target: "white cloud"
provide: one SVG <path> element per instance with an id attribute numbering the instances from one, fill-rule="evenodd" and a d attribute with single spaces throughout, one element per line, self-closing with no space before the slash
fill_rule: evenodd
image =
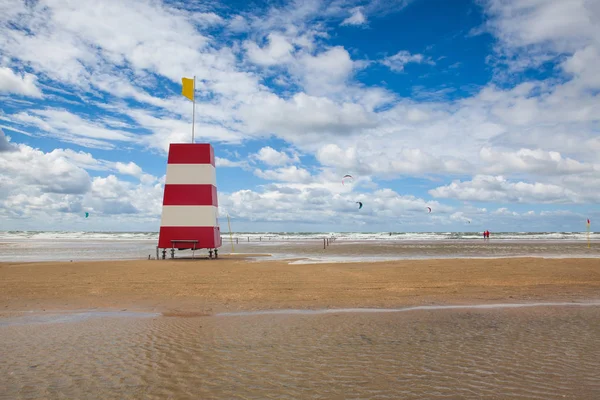
<path id="1" fill-rule="evenodd" d="M 263 191 L 241 190 L 236 192 L 219 194 L 220 213 L 224 216 L 229 213 L 232 218 L 258 222 L 262 221 L 279 222 L 294 222 L 318 224 L 330 224 L 347 229 L 354 229 L 358 226 L 386 224 L 392 218 L 396 224 L 405 221 L 417 225 L 429 225 L 450 224 L 452 219 L 447 214 L 453 210 L 435 201 L 428 202 L 413 196 L 402 196 L 389 189 L 380 190 L 370 193 L 349 193 L 341 194 L 332 192 L 327 189 L 303 185 L 296 188 L 284 183 L 270 186 Z M 424 218 L 428 206 L 435 210 L 436 215 L 428 214 L 428 219 Z M 363 202 L 363 209 L 358 210 L 357 201 Z"/>
<path id="2" fill-rule="evenodd" d="M 285 151 L 278 151 L 269 146 L 267 146 L 260 149 L 259 152 L 253 157 L 270 166 L 281 166 L 292 163 L 296 163 L 301 162 L 297 154 L 288 155 Z"/>
<path id="3" fill-rule="evenodd" d="M 366 23 L 366 18 L 363 13 L 361 7 L 356 7 L 350 10 L 351 14 L 351 15 L 342 22 L 341 25 L 352 25 L 356 26 L 358 25 L 362 25 Z"/>
<path id="4" fill-rule="evenodd" d="M 498 52 L 516 69 L 557 57 L 565 81 L 551 79 L 526 82 L 516 86 L 488 84 L 470 97 L 448 101 L 445 87 L 423 96 L 424 89 L 415 86 L 415 101 L 401 97 L 381 87 L 363 85 L 354 79 L 356 71 L 370 64 L 343 46 L 331 46 L 328 22 L 365 22 L 383 13 L 406 6 L 407 1 L 344 2 L 298 1 L 265 10 L 259 15 L 245 14 L 223 18 L 210 12 L 199 13 L 149 0 L 136 0 L 125 5 L 114 0 L 102 3 L 47 0 L 38 2 L 0 3 L 0 65 L 16 66 L 14 71 L 31 70 L 34 75 L 21 75 L 2 67 L 22 91 L 29 78 L 53 103 L 25 102 L 15 94 L 0 100 L 9 105 L 0 117 L 17 133 L 40 135 L 92 148 L 111 149 L 118 147 L 147 148 L 165 153 L 170 142 L 189 142 L 191 131 L 191 104 L 178 93 L 181 76 L 197 75 L 196 141 L 244 145 L 245 141 L 274 137 L 320 163 L 321 175 L 312 177 L 297 155 L 277 149 L 261 150 L 258 158 L 274 169 L 252 171 L 258 176 L 287 185 L 265 196 L 272 202 L 283 190 L 311 193 L 306 202 L 326 202 L 319 190 L 340 196 L 352 196 L 352 188 L 338 185 L 340 174 L 351 172 L 357 176 L 356 187 L 375 189 L 375 179 L 434 175 L 448 181 L 458 174 L 462 179 L 433 190 L 442 198 L 513 202 L 593 202 L 599 192 L 598 167 L 600 108 L 596 67 L 600 62 L 599 7 L 590 0 L 531 0 L 510 2 L 491 0 L 482 2 L 489 17 L 488 29 L 498 38 Z M 64 149 L 35 156 L 36 160 L 63 160 L 66 176 L 83 172 L 99 194 L 121 191 L 124 204 L 111 197 L 95 207 L 110 212 L 131 212 L 149 216 L 151 207 L 136 203 L 132 193 L 155 190 L 156 179 L 125 159 L 118 165 L 94 158 L 91 154 Z M 76 199 L 65 200 L 62 193 L 41 193 L 48 189 L 24 175 L 22 193 L 10 192 L 11 201 L 19 201 L 26 192 L 32 206 L 76 207 Z M 407 63 L 434 63 L 424 55 L 402 51 L 379 62 L 401 72 Z M 84 113 L 48 107 L 62 98 L 86 108 Z M 218 166 L 251 169 L 247 162 L 217 157 Z M 93 170 L 115 173 L 114 181 L 91 178 Z M 23 149 L 0 135 L 0 149 Z M 120 181 L 117 173 L 139 177 L 138 183 Z M 275 92 L 267 82 L 278 78 L 283 85 Z M 223 37 L 208 28 L 217 26 L 225 29 Z M 296 218 L 291 214 L 277 214 L 277 219 Z M 236 39 L 238 33 L 248 34 L 242 41 Z"/>
<path id="5" fill-rule="evenodd" d="M 223 25 L 227 22 L 223 18 L 213 12 L 195 12 L 191 18 L 191 20 L 197 23 L 203 27 L 208 27 L 218 25 Z"/>
<path id="6" fill-rule="evenodd" d="M 261 48 L 256 43 L 248 41 L 244 43 L 249 58 L 252 62 L 260 65 L 267 66 L 288 62 L 292 60 L 292 54 L 294 50 L 294 47 L 283 35 L 275 33 L 270 33 L 267 38 L 269 44 Z"/>
<path id="7" fill-rule="evenodd" d="M 119 173 L 129 175 L 136 177 L 140 176 L 142 173 L 142 169 L 136 164 L 132 162 L 130 162 L 127 164 L 119 162 L 118 161 L 115 165 L 116 168 Z"/>
<path id="8" fill-rule="evenodd" d="M 492 213 L 493 215 L 510 216 L 519 216 L 520 214 L 516 212 L 512 211 L 505 207 L 501 207 L 503 208 L 499 208 L 493 212 Z M 527 214 L 530 215 L 532 214 Z"/>
<path id="9" fill-rule="evenodd" d="M 448 185 L 438 187 L 429 191 L 432 196 L 439 198 L 448 198 L 471 201 L 531 203 L 574 203 L 581 202 L 580 196 L 572 190 L 556 185 L 540 183 L 512 182 L 501 176 L 494 176 L 476 175 L 472 180 L 463 182 L 458 180 L 454 181 Z"/>
<path id="10" fill-rule="evenodd" d="M 218 167 L 247 167 L 248 163 L 244 161 L 234 161 L 224 158 L 219 157 L 215 157 L 215 166 Z"/>
<path id="11" fill-rule="evenodd" d="M 316 156 L 317 160 L 323 165 L 341 169 L 356 171 L 361 174 L 384 176 L 396 176 L 400 174 L 410 174 L 419 175 L 429 173 L 442 172 L 461 173 L 469 170 L 469 164 L 464 161 L 450 158 L 444 159 L 436 157 L 418 148 L 409 148 L 395 147 L 377 149 L 377 145 L 373 146 L 365 141 L 354 143 L 350 143 L 343 149 L 336 144 L 325 144 L 318 149 Z"/>
<path id="12" fill-rule="evenodd" d="M 499 0 L 489 0 L 483 2 L 489 16 L 488 27 L 506 48 L 530 48 L 534 45 L 541 46 L 559 52 L 572 51 L 587 42 L 590 38 L 599 35 L 594 23 L 600 17 L 597 13 L 598 7 L 596 2 L 592 0 L 535 0 L 507 2 Z"/>
<path id="13" fill-rule="evenodd" d="M 116 162 L 114 167 L 119 173 L 125 175 L 129 175 L 138 178 L 142 183 L 146 184 L 150 184 L 156 181 L 156 177 L 149 174 L 144 173 L 141 167 L 136 164 L 132 162 L 126 163 Z"/>
<path id="14" fill-rule="evenodd" d="M 295 166 L 290 166 L 288 167 L 284 167 L 278 168 L 274 170 L 264 170 L 257 169 L 254 171 L 255 175 L 263 179 L 284 182 L 295 182 L 306 183 L 312 180 L 310 172 L 302 168 L 299 168 Z"/>
<path id="15" fill-rule="evenodd" d="M 37 214 L 56 215 L 56 213 L 81 213 L 83 209 L 81 200 L 79 196 L 67 195 L 61 195 L 53 193 L 40 193 L 34 194 L 30 192 L 28 193 L 21 193 L 9 195 L 2 203 L 5 212 L 3 213 L 13 218 L 18 217 L 25 218 L 33 216 Z"/>
<path id="16" fill-rule="evenodd" d="M 402 72 L 406 64 L 411 63 L 424 63 L 433 65 L 434 63 L 431 59 L 421 54 L 412 54 L 408 51 L 402 50 L 392 56 L 387 57 L 379 61 L 384 65 L 388 67 L 395 72 Z"/>
<path id="17" fill-rule="evenodd" d="M 0 152 L 7 152 L 16 150 L 17 149 L 13 146 L 5 135 L 2 129 L 0 127 Z"/>
<path id="18" fill-rule="evenodd" d="M 488 165 L 482 169 L 487 173 L 492 174 L 497 174 L 517 172 L 524 172 L 535 173 L 543 175 L 564 174 L 578 174 L 600 170 L 600 166 L 596 166 L 592 164 L 586 164 L 570 158 L 563 158 L 559 152 L 552 151 L 521 149 L 515 152 L 507 152 L 497 151 L 488 147 L 483 147 L 480 152 L 480 158 Z"/>
<path id="19" fill-rule="evenodd" d="M 138 214 L 152 217 L 157 223 L 162 209 L 162 205 L 163 185 L 159 183 L 153 185 L 149 184 L 135 184 L 128 182 L 121 181 L 113 175 L 105 177 L 96 177 L 92 180 L 91 189 L 84 197 L 84 204 L 93 211 L 107 215 L 126 214 Z"/>
<path id="20" fill-rule="evenodd" d="M 81 223 L 83 210 L 93 213 L 95 228 L 116 229 L 114 215 L 130 215 L 129 221 L 120 221 L 127 223 L 146 223 L 145 227 L 157 226 L 161 208 L 164 182 L 155 183 L 157 179 L 148 174 L 141 173 L 139 184 L 121 181 L 112 174 L 105 178 L 91 176 L 86 170 L 106 171 L 117 167 L 114 163 L 93 158 L 89 153 L 78 152 L 68 149 L 55 149 L 48 153 L 21 144 L 13 146 L 15 151 L 0 153 L 0 212 L 5 228 L 23 223 L 30 225 L 30 229 L 40 230 L 49 229 L 82 229 Z M 117 168 L 134 173 L 140 172 L 126 163 Z"/>
<path id="21" fill-rule="evenodd" d="M 598 79 L 593 73 L 591 65 L 598 60 L 597 52 L 600 45 L 600 31 L 597 26 L 600 21 L 600 7 L 596 0 L 558 0 L 505 2 L 500 0 L 487 0 L 481 3 L 489 17 L 484 27 L 499 40 L 496 49 L 501 61 L 512 71 L 518 71 L 528 68 L 534 68 L 547 61 L 553 60 L 562 55 L 570 55 L 562 64 L 566 71 L 583 77 L 590 83 Z M 585 73 L 578 68 L 583 60 L 588 61 Z"/>
<path id="22" fill-rule="evenodd" d="M 118 141 L 133 142 L 137 140 L 134 134 L 121 130 L 111 129 L 98 122 L 92 122 L 63 109 L 54 109 L 49 108 L 42 110 L 36 110 L 24 111 L 14 114 L 10 118 L 11 122 L 27 126 L 32 126 L 37 128 L 45 134 L 49 134 L 64 141 L 91 147 L 103 148 L 107 149 L 114 148 L 114 144 L 110 141 Z"/>
<path id="23" fill-rule="evenodd" d="M 3 186 L 13 186 L 9 189 L 19 191 L 26 186 L 31 186 L 48 193 L 69 194 L 84 194 L 90 187 L 90 177 L 86 171 L 70 162 L 60 151 L 48 153 L 44 153 L 40 151 L 24 145 L 18 145 L 18 151 L 0 153 L 0 176 L 4 182 Z"/>
<path id="24" fill-rule="evenodd" d="M 137 1 L 127 5 L 115 0 L 105 1 L 100 9 L 94 2 L 50 1 L 44 3 L 30 3 L 25 14 L 18 22 L 30 29 L 34 35 L 10 29 L 1 43 L 3 49 L 53 76 L 70 79 L 73 84 L 84 84 L 79 79 L 89 77 L 85 64 L 99 68 L 106 67 L 105 60 L 118 65 L 128 61 L 137 69 L 153 70 L 176 81 L 186 72 L 174 66 L 192 66 L 196 59 L 196 50 L 207 45 L 208 39 L 198 33 L 187 19 L 184 12 L 145 1 Z M 91 50 L 90 45 L 98 46 L 98 51 Z M 114 32 L 122 33 L 115 37 Z"/>
<path id="25" fill-rule="evenodd" d="M 299 55 L 296 63 L 290 66 L 290 72 L 297 77 L 300 83 L 307 94 L 317 96 L 331 96 L 346 89 L 348 81 L 360 64 L 355 63 L 346 49 L 341 46 L 335 46 L 317 54 L 303 53 Z"/>
<path id="26" fill-rule="evenodd" d="M 459 211 L 452 213 L 449 218 L 451 219 L 450 220 L 457 222 L 466 223 L 470 223 L 471 221 L 471 217 L 467 217 L 464 212 L 460 211 Z"/>
<path id="27" fill-rule="evenodd" d="M 10 93 L 28 96 L 31 97 L 42 98 L 42 91 L 37 87 L 36 82 L 37 79 L 35 75 L 27 73 L 20 75 L 16 73 L 11 69 L 6 67 L 0 67 L 0 92 Z"/>
<path id="28" fill-rule="evenodd" d="M 276 133 L 280 137 L 294 143 L 313 143 L 323 139 L 323 134 L 346 136 L 353 133 L 358 133 L 361 129 L 377 126 L 373 115 L 360 105 L 351 103 L 344 103 L 340 105 L 325 97 L 317 97 L 299 93 L 286 101 L 275 95 L 268 95 L 257 97 L 251 105 L 241 105 L 239 115 L 246 120 L 246 125 L 249 132 L 256 135 L 262 132 Z"/>
<path id="29" fill-rule="evenodd" d="M 136 108 L 126 110 L 126 114 L 132 119 L 139 124 L 152 132 L 150 135 L 136 136 L 138 143 L 153 149 L 158 149 L 167 154 L 170 143 L 187 143 L 191 141 L 191 137 L 192 119 L 190 114 L 185 120 L 177 119 L 173 116 L 169 114 L 161 118 L 151 111 Z M 208 123 L 198 122 L 199 116 L 197 115 L 195 130 L 195 142 L 212 142 L 239 143 L 243 136 L 232 127 L 223 126 L 216 121 L 214 123 Z"/>
<path id="30" fill-rule="evenodd" d="M 600 61 L 600 38 L 599 43 L 595 46 L 590 46 L 577 50 L 573 55 L 573 56 L 564 61 L 561 65 L 564 71 L 575 78 L 575 83 L 585 88 L 600 89 L 600 77 L 595 67 Z"/>

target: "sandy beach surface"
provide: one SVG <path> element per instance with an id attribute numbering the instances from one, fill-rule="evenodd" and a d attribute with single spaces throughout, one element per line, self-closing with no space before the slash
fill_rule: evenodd
<path id="1" fill-rule="evenodd" d="M 214 260 L 198 259 L 16 263 L 0 263 L 0 312 L 91 309 L 103 309 L 155 311 L 172 315 L 212 314 L 227 311 L 293 308 L 305 309 L 359 307 L 397 307 L 411 305 L 536 301 L 575 301 L 585 299 L 600 299 L 600 259 L 548 259 L 538 258 L 407 260 L 384 262 L 301 264 L 296 265 L 263 257 L 250 260 L 230 255 Z"/>
<path id="2" fill-rule="evenodd" d="M 600 393 L 600 260 L 587 258 L 555 259 L 531 258 L 439 259 L 349 263 L 296 264 L 266 256 L 246 259 L 242 256 L 223 255 L 217 260 L 176 260 L 14 262 L 0 263 L 0 349 L 4 358 L 0 366 L 0 398 L 21 399 L 101 398 L 106 399 L 232 399 L 299 398 L 332 399 L 363 398 L 392 399 L 598 399 Z"/>

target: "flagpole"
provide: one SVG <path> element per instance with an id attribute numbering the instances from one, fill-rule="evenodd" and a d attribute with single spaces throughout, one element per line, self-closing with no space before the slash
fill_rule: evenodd
<path id="1" fill-rule="evenodd" d="M 588 248 L 590 248 L 590 224 L 588 221 L 587 228 L 587 236 Z"/>
<path id="2" fill-rule="evenodd" d="M 229 226 L 230 240 L 232 249 L 232 253 L 234 253 L 234 248 L 232 235 L 230 223 L 230 218 L 228 213 L 227 212 L 228 226 Z"/>
<path id="3" fill-rule="evenodd" d="M 196 76 L 194 76 L 193 93 L 193 114 L 192 133 L 192 143 L 194 143 L 194 135 L 195 117 L 195 90 Z"/>

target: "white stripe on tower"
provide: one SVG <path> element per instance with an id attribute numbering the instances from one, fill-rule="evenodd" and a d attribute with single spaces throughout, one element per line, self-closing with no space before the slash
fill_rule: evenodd
<path id="1" fill-rule="evenodd" d="M 217 207 L 213 206 L 164 206 L 163 209 L 161 221 L 161 226 L 173 226 L 192 227 L 215 226 L 217 221 L 218 213 Z"/>
<path id="2" fill-rule="evenodd" d="M 207 184 L 216 186 L 216 170 L 214 166 L 210 164 L 168 164 L 165 184 Z"/>

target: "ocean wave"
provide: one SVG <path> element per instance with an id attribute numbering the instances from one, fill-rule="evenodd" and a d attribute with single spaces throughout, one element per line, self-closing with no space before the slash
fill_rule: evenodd
<path id="1" fill-rule="evenodd" d="M 226 233 L 222 234 L 223 242 L 229 242 L 231 237 L 239 242 L 251 242 L 323 240 L 325 238 L 334 237 L 340 241 L 424 241 L 447 240 L 479 240 L 483 236 L 478 232 L 240 232 L 230 235 Z M 101 241 L 105 240 L 112 241 L 158 241 L 158 232 L 94 232 L 44 231 L 0 231 L 0 240 L 86 240 Z M 587 239 L 587 232 L 499 232 L 491 234 L 491 240 L 573 240 L 578 241 Z M 591 232 L 588 237 L 592 240 L 600 240 L 600 232 Z"/>

